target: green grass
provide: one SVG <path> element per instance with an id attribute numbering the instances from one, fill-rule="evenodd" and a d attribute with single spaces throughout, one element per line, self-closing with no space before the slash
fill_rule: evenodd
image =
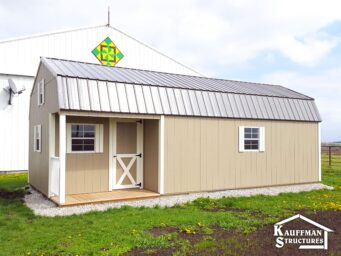
<path id="1" fill-rule="evenodd" d="M 199 199 L 191 203 L 171 208 L 142 208 L 125 207 L 121 209 L 113 209 L 103 212 L 93 212 L 77 216 L 59 217 L 52 218 L 35 216 L 19 199 L 5 199 L 0 197 L 0 236 L 1 246 L 0 255 L 118 255 L 128 251 L 135 247 L 148 248 L 175 246 L 184 253 L 191 245 L 187 242 L 179 239 L 174 242 L 174 236 L 164 235 L 156 238 L 145 231 L 153 227 L 176 226 L 179 232 L 187 232 L 191 233 L 201 231 L 208 235 L 212 232 L 209 226 L 218 225 L 225 228 L 237 228 L 244 232 L 251 232 L 262 225 L 271 224 L 302 209 L 321 210 L 331 209 L 336 210 L 341 210 L 341 165 L 330 168 L 323 166 L 323 183 L 336 187 L 334 191 L 323 190 L 300 193 L 296 194 L 288 193 L 277 196 L 258 196 L 239 198 L 224 198 L 217 200 Z M 14 191 L 25 186 L 27 176 L 22 174 L 0 176 L 0 190 Z M 195 245 L 195 249 L 206 248 L 214 246 L 214 240 L 204 240 Z M 225 211 L 231 209 L 243 209 L 243 211 Z"/>
<path id="2" fill-rule="evenodd" d="M 19 189 L 23 187 L 27 184 L 27 175 L 25 174 L 20 173 L 18 174 L 12 174 L 4 175 L 0 175 L 0 189 L 8 191 L 13 191 L 17 189 Z"/>

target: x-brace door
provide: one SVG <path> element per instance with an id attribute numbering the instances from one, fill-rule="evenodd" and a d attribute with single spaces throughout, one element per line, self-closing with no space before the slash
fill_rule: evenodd
<path id="1" fill-rule="evenodd" d="M 139 121 L 133 120 L 131 121 L 114 121 L 111 123 L 113 136 L 112 150 L 113 154 L 112 161 L 113 177 L 112 188 L 115 189 L 143 187 L 143 124 Z"/>

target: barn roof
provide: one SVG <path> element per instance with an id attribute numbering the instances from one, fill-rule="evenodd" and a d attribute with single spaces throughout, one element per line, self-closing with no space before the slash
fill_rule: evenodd
<path id="1" fill-rule="evenodd" d="M 276 85 L 263 84 L 184 75 L 135 69 L 112 67 L 88 63 L 50 58 L 42 58 L 42 61 L 58 79 L 59 109 L 68 110 L 150 114 L 156 114 L 192 116 L 239 118 L 285 120 L 310 121 L 320 121 L 320 117 L 313 99 L 307 96 L 284 87 Z"/>

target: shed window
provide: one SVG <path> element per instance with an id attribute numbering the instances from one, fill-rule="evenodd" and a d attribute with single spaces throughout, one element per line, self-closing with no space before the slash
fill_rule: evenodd
<path id="1" fill-rule="evenodd" d="M 103 152 L 103 124 L 67 124 L 67 153 L 86 153 Z"/>
<path id="2" fill-rule="evenodd" d="M 33 133 L 33 148 L 34 152 L 41 152 L 41 125 L 35 125 L 33 131 L 34 135 Z"/>
<path id="3" fill-rule="evenodd" d="M 38 106 L 40 106 L 44 104 L 45 100 L 45 93 L 44 95 L 45 88 L 44 79 L 42 79 L 38 84 L 37 88 L 38 102 Z"/>
<path id="4" fill-rule="evenodd" d="M 95 125 L 91 125 L 75 124 L 76 125 L 72 125 L 72 140 L 71 142 L 72 146 L 72 151 L 94 151 L 95 149 Z"/>
<path id="5" fill-rule="evenodd" d="M 264 134 L 265 130 L 264 127 L 246 127 L 242 126 L 240 127 L 239 128 L 239 150 L 240 152 L 251 151 L 265 151 L 265 141 Z"/>

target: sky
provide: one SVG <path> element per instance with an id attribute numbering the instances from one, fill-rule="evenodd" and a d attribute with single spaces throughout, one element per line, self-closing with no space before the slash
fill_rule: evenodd
<path id="1" fill-rule="evenodd" d="M 322 142 L 341 141 L 341 1 L 326 0 L 322 1 L 260 0 L 255 1 L 238 0 L 212 1 L 194 0 L 131 0 L 119 1 L 99 0 L 95 1 L 85 0 L 0 0 L 0 39 L 4 39 L 33 34 L 107 23 L 107 6 L 111 8 L 111 25 L 170 56 L 190 66 L 208 76 L 228 79 L 279 84 L 308 95 L 315 98 L 322 117 Z"/>

